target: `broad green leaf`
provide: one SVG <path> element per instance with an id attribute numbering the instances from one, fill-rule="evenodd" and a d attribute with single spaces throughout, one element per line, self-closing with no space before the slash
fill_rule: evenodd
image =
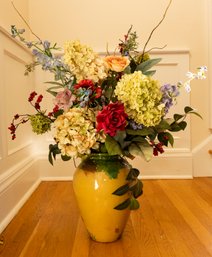
<path id="1" fill-rule="evenodd" d="M 140 172 L 139 170 L 135 168 L 131 168 L 127 176 L 126 180 L 131 181 L 135 180 L 138 176 L 139 176 Z"/>
<path id="2" fill-rule="evenodd" d="M 174 139 L 172 135 L 168 132 L 161 132 L 163 133 L 159 133 L 158 136 L 158 140 L 164 144 L 165 146 L 169 146 L 168 145 L 169 142 L 172 147 L 174 143 Z"/>
<path id="3" fill-rule="evenodd" d="M 128 208 L 131 202 L 130 198 L 127 199 L 123 202 L 115 207 L 113 208 L 117 210 L 122 210 Z"/>
<path id="4" fill-rule="evenodd" d="M 184 108 L 185 113 L 189 113 L 190 112 L 194 110 L 190 107 L 188 106 L 187 106 Z"/>
<path id="5" fill-rule="evenodd" d="M 130 74 L 131 72 L 131 67 L 129 65 L 124 69 L 123 73 L 126 74 Z"/>
<path id="6" fill-rule="evenodd" d="M 153 153 L 152 147 L 148 144 L 145 144 L 145 145 L 141 143 L 137 143 L 139 146 L 146 161 L 150 161 L 152 159 Z"/>
<path id="7" fill-rule="evenodd" d="M 185 130 L 185 129 L 187 125 L 188 124 L 184 121 L 183 121 L 179 123 L 178 124 L 181 129 L 181 130 Z"/>
<path id="8" fill-rule="evenodd" d="M 132 143 L 129 148 L 130 155 L 131 154 L 135 156 L 139 156 L 143 158 L 147 161 L 150 161 L 152 157 L 152 147 L 147 143 L 145 144 L 137 142 L 138 143 Z"/>
<path id="9" fill-rule="evenodd" d="M 64 161 L 67 161 L 71 159 L 71 157 L 66 155 L 61 155 L 61 159 Z"/>
<path id="10" fill-rule="evenodd" d="M 137 178 L 137 183 L 130 188 L 130 191 L 132 191 L 134 197 L 137 198 L 141 195 L 143 194 L 143 183 L 138 179 Z"/>
<path id="11" fill-rule="evenodd" d="M 156 70 L 151 70 L 149 71 L 143 72 L 144 75 L 149 76 L 153 76 L 156 72 Z"/>
<path id="12" fill-rule="evenodd" d="M 156 127 L 155 125 L 155 129 L 159 132 L 161 131 L 161 132 L 170 128 L 170 124 L 165 120 L 161 120 L 161 121 Z"/>
<path id="13" fill-rule="evenodd" d="M 112 193 L 112 194 L 120 196 L 123 195 L 129 191 L 129 186 L 130 185 L 126 184 L 120 187 Z"/>
<path id="14" fill-rule="evenodd" d="M 142 152 L 140 148 L 141 147 L 138 147 L 136 143 L 132 143 L 129 147 L 129 151 L 131 155 L 132 154 L 134 156 L 139 156 L 143 158 L 144 157 Z"/>
<path id="15" fill-rule="evenodd" d="M 161 58 L 157 58 L 155 59 L 150 59 L 144 62 L 143 62 L 137 66 L 136 71 L 140 70 L 143 73 L 147 71 L 162 60 Z"/>
<path id="16" fill-rule="evenodd" d="M 130 129 L 126 129 L 127 134 L 130 135 L 136 135 L 145 136 L 150 135 L 155 133 L 153 128 L 148 127 L 150 128 L 145 128 L 136 130 Z"/>
<path id="17" fill-rule="evenodd" d="M 184 115 L 178 114 L 174 114 L 174 120 L 177 121 L 184 117 Z"/>
<path id="18" fill-rule="evenodd" d="M 133 140 L 130 141 L 134 142 L 138 142 L 146 144 L 147 142 L 145 138 L 141 136 L 137 136 L 131 139 Z"/>
<path id="19" fill-rule="evenodd" d="M 49 162 L 53 165 L 53 159 L 56 160 L 56 155 L 61 153 L 60 149 L 59 149 L 57 144 L 54 145 L 50 144 L 49 147 L 49 153 L 48 158 Z"/>
<path id="20" fill-rule="evenodd" d="M 107 136 L 105 141 L 105 145 L 107 150 L 110 155 L 122 155 L 123 153 L 121 148 L 118 142 L 113 138 L 108 135 Z"/>
<path id="21" fill-rule="evenodd" d="M 131 198 L 130 201 L 130 210 L 134 210 L 139 209 L 140 205 L 138 201 L 139 200 L 134 199 L 136 198 Z"/>

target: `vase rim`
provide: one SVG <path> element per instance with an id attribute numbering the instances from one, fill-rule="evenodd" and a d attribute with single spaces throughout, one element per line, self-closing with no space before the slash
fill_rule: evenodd
<path id="1" fill-rule="evenodd" d="M 121 158 L 121 155 L 115 154 L 117 155 L 111 155 L 107 153 L 92 153 L 88 155 L 87 154 L 86 158 L 97 159 L 106 159 L 104 158 L 110 159 L 114 159 Z"/>

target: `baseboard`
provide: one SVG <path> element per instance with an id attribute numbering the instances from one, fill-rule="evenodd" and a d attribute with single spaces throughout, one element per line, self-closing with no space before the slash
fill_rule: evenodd
<path id="1" fill-rule="evenodd" d="M 38 179 L 28 190 L 17 203 L 12 209 L 1 222 L 0 225 L 0 233 L 5 229 L 15 216 L 23 206 L 25 203 L 36 189 L 39 185 L 41 181 Z"/>
<path id="2" fill-rule="evenodd" d="M 30 157 L 16 164 L 7 171 L 1 176 L 0 191 L 0 232 L 2 232 L 21 208 L 40 183 L 40 176 L 39 171 L 37 168 L 37 162 Z"/>

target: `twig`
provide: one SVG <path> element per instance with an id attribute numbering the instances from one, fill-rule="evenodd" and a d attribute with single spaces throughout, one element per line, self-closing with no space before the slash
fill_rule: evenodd
<path id="1" fill-rule="evenodd" d="M 32 34 L 40 41 L 42 42 L 42 41 L 32 30 L 30 26 L 24 17 L 23 17 L 14 4 L 12 0 L 11 3 L 13 6 L 13 7 L 18 14 L 27 26 Z"/>
<path id="2" fill-rule="evenodd" d="M 150 34 L 147 41 L 146 42 L 143 49 L 142 56 L 142 60 L 145 53 L 146 48 L 155 30 L 158 28 L 165 18 L 168 10 L 172 2 L 172 0 L 170 0 L 168 6 L 166 8 L 162 18 L 159 22 L 153 29 Z"/>

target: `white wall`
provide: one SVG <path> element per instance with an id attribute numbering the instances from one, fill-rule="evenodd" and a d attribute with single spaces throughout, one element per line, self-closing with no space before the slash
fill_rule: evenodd
<path id="1" fill-rule="evenodd" d="M 28 77 L 24 77 L 25 64 L 33 60 L 31 54 L 27 51 L 14 40 L 11 37 L 3 28 L 0 28 L 0 100 L 0 139 L 1 137 L 0 144 L 0 231 L 7 225 L 8 221 L 13 217 L 25 199 L 34 188 L 39 179 L 39 172 L 36 166 L 32 150 L 31 130 L 30 130 L 29 126 L 25 126 L 24 131 L 17 131 L 17 140 L 12 141 L 8 128 L 15 114 L 29 113 L 32 111 L 27 101 L 29 93 L 33 90 L 34 85 L 32 76 Z"/>

